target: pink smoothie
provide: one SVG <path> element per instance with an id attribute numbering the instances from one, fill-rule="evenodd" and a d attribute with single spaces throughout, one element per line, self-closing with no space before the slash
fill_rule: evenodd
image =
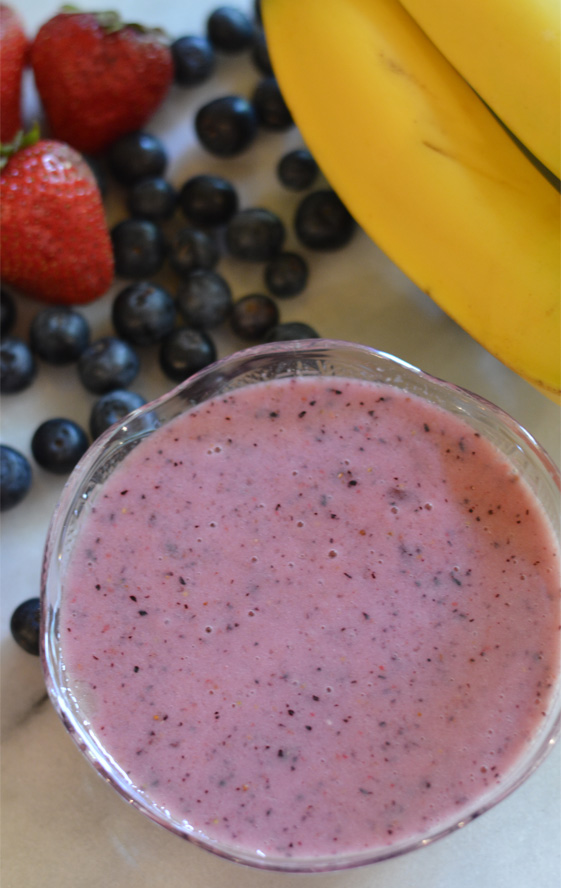
<path id="1" fill-rule="evenodd" d="M 96 736 L 140 790 L 196 833 L 272 856 L 330 855 L 392 844 L 443 823 L 501 782 L 542 724 L 559 667 L 559 554 L 552 530 L 530 491 L 493 447 L 463 422 L 407 394 L 376 384 L 325 377 L 256 384 L 195 408 L 140 442 L 103 486 L 79 532 L 63 592 L 60 639 L 69 682 L 82 695 Z"/>

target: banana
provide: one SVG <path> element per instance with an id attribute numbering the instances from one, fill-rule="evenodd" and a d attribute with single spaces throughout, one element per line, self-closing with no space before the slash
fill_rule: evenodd
<path id="1" fill-rule="evenodd" d="M 560 328 L 560 195 L 515 144 L 488 108 L 396 0 L 262 0 L 262 13 L 272 63 L 282 91 L 306 142 L 332 185 L 362 227 L 403 271 L 486 349 L 544 393 L 558 401 L 561 388 Z"/>
<path id="2" fill-rule="evenodd" d="M 561 8 L 559 0 L 458 0 L 401 0 L 402 4 L 439 49 L 526 147 L 550 170 L 559 178 L 561 171 Z"/>

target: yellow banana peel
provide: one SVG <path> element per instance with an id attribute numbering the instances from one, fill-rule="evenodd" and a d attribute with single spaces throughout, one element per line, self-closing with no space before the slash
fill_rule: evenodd
<path id="1" fill-rule="evenodd" d="M 285 98 L 305 140 L 331 184 L 362 227 L 403 271 L 486 349 L 544 393 L 557 400 L 561 391 L 560 250 L 560 195 L 524 155 L 476 93 L 432 43 L 397 0 L 262 0 L 262 13 L 273 66 Z"/>
<path id="2" fill-rule="evenodd" d="M 538 159 L 559 178 L 561 171 L 561 7 L 559 0 L 469 0 L 399 0 L 438 48 L 479 94 L 503 122 Z"/>

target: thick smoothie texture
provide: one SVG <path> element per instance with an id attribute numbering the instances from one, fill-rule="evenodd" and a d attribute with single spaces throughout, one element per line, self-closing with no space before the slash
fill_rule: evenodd
<path id="1" fill-rule="evenodd" d="M 338 378 L 295 378 L 252 385 L 189 411 L 140 442 L 87 505 L 63 589 L 59 638 L 70 685 L 82 699 L 96 736 L 137 787 L 196 833 L 272 856 L 332 855 L 396 843 L 462 814 L 470 800 L 483 798 L 528 746 L 544 718 L 559 669 L 559 554 L 553 531 L 530 491 L 493 447 L 467 425 L 419 399 L 382 385 Z"/>

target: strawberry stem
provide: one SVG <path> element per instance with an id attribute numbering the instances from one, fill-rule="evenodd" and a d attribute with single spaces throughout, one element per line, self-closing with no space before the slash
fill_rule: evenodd
<path id="1" fill-rule="evenodd" d="M 113 10 L 99 11 L 91 11 L 83 10 L 71 4 L 65 4 L 60 8 L 60 12 L 66 14 L 75 14 L 90 15 L 94 17 L 100 26 L 107 34 L 116 33 L 125 28 L 131 28 L 140 33 L 153 34 L 156 36 L 164 36 L 165 33 L 163 29 L 150 27 L 134 22 L 127 22 L 123 21 L 119 13 Z"/>
<path id="2" fill-rule="evenodd" d="M 23 148 L 29 147 L 37 143 L 40 137 L 40 130 L 39 125 L 36 121 L 27 133 L 22 130 L 18 132 L 11 143 L 0 143 L 0 169 L 3 169 L 11 157 Z"/>
<path id="3" fill-rule="evenodd" d="M 65 4 L 61 7 L 60 12 L 66 14 L 84 14 L 94 16 L 98 23 L 106 33 L 114 33 L 126 27 L 118 12 L 112 10 L 102 11 L 85 11 L 71 4 Z"/>

